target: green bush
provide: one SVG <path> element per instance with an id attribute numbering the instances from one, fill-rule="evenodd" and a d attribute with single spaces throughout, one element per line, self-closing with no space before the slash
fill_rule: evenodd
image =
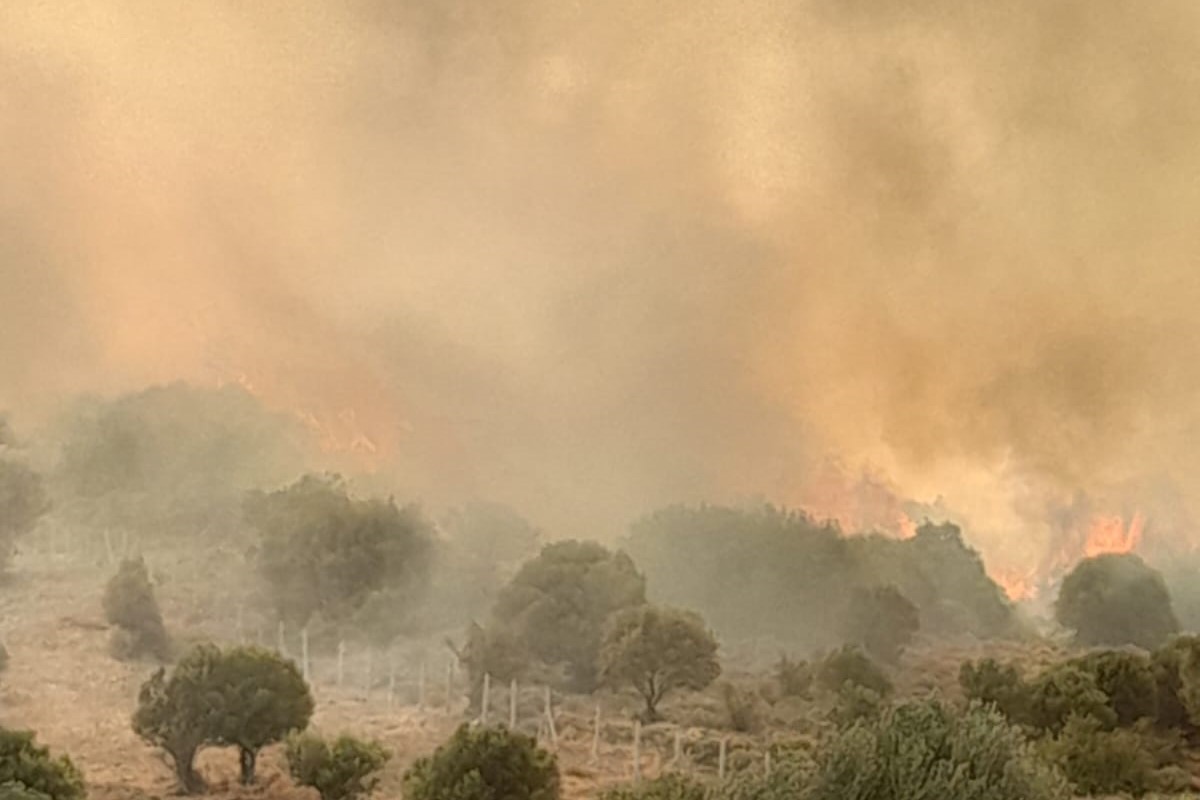
<path id="1" fill-rule="evenodd" d="M 150 656 L 159 660 L 166 660 L 170 653 L 170 643 L 145 561 L 142 557 L 122 561 L 117 572 L 107 583 L 102 602 L 107 622 L 118 627 L 110 643 L 114 656 L 123 660 Z"/>
<path id="2" fill-rule="evenodd" d="M 995 659 L 988 658 L 977 662 L 963 662 L 959 672 L 959 684 L 968 700 L 996 707 L 1010 722 L 1023 723 L 1028 720 L 1030 711 L 1030 689 L 1014 665 L 1001 665 Z"/>
<path id="3" fill-rule="evenodd" d="M 1155 758 L 1145 747 L 1140 734 L 1128 729 L 1105 730 L 1094 717 L 1081 717 L 1072 715 L 1057 736 L 1047 742 L 1044 748 L 1045 755 L 1060 768 L 1079 793 L 1084 795 L 1127 793 L 1139 796 L 1158 787 Z"/>
<path id="4" fill-rule="evenodd" d="M 1187 686 L 1195 687 L 1193 676 L 1200 661 L 1200 636 L 1177 636 L 1151 654 L 1151 667 L 1156 686 L 1156 721 L 1159 727 L 1165 729 L 1177 729 L 1191 733 L 1197 729 L 1186 700 L 1192 693 L 1185 689 L 1185 677 Z"/>
<path id="5" fill-rule="evenodd" d="M 731 682 L 725 682 L 720 685 L 722 702 L 724 707 L 727 727 L 734 731 L 744 733 L 755 733 L 762 727 L 763 719 L 756 692 L 741 690 Z"/>
<path id="6" fill-rule="evenodd" d="M 308 733 L 295 733 L 286 740 L 285 754 L 291 776 L 298 785 L 309 786 L 316 789 L 322 800 L 357 800 L 371 794 L 378 785 L 380 771 L 390 758 L 390 753 L 376 742 L 366 742 L 344 735 L 336 739 L 331 745 L 321 737 Z"/>
<path id="7" fill-rule="evenodd" d="M 936 701 L 907 703 L 884 713 L 879 719 L 846 729 L 817 754 L 816 772 L 805 800 L 911 800 L 915 798 L 990 800 L 1066 800 L 1070 795 L 1068 784 L 1061 774 L 1037 757 L 1018 729 L 1007 722 L 997 711 L 974 705 L 961 715 Z"/>
<path id="8" fill-rule="evenodd" d="M 1156 719 L 1158 710 L 1155 675 L 1149 658 L 1143 654 L 1123 651 L 1103 651 L 1089 654 L 1072 662 L 1092 676 L 1097 686 L 1107 696 L 1109 706 L 1115 714 L 1118 725 L 1127 727 L 1142 719 Z"/>
<path id="9" fill-rule="evenodd" d="M 52 757 L 47 748 L 36 744 L 33 732 L 0 729 L 0 784 L 15 797 L 22 796 L 44 797 L 53 800 L 81 800 L 85 795 L 83 777 L 67 756 Z"/>
<path id="10" fill-rule="evenodd" d="M 787 757 L 776 759 L 769 775 L 764 770 L 750 769 L 736 772 L 712 792 L 712 800 L 793 800 L 803 795 L 811 779 L 812 762 L 790 753 Z"/>
<path id="11" fill-rule="evenodd" d="M 710 788 L 706 783 L 679 773 L 669 772 L 637 785 L 623 785 L 607 789 L 600 793 L 600 800 L 708 800 Z"/>
<path id="12" fill-rule="evenodd" d="M 840 728 L 848 728 L 862 721 L 877 718 L 887 706 L 886 701 L 878 692 L 854 683 L 847 682 L 842 685 L 830 714 L 830 720 Z"/>
<path id="13" fill-rule="evenodd" d="M 1097 685 L 1093 676 L 1075 664 L 1065 663 L 1048 668 L 1033 681 L 1030 687 L 1030 723 L 1036 728 L 1044 731 L 1057 732 L 1063 728 L 1071 716 L 1092 717 L 1105 729 L 1113 727 L 1118 719 L 1109 704 L 1109 699 Z"/>
<path id="14" fill-rule="evenodd" d="M 597 686 L 597 666 L 606 622 L 614 612 L 646 604 L 645 580 L 626 553 L 613 552 L 594 542 L 564 541 L 545 546 L 536 557 L 526 562 L 499 595 L 493 611 L 494 622 L 512 632 L 525 649 L 544 664 L 565 667 L 570 687 L 582 691 L 591 691 Z"/>
<path id="15" fill-rule="evenodd" d="M 1055 603 L 1055 615 L 1060 624 L 1074 632 L 1078 641 L 1087 645 L 1134 645 L 1147 649 L 1156 648 L 1178 630 L 1178 623 L 1173 612 L 1171 599 L 1162 576 L 1134 554 L 1105 554 L 1081 561 L 1064 580 Z"/>
<path id="16" fill-rule="evenodd" d="M 162 748 L 170 757 L 183 790 L 194 794 L 204 787 L 192 764 L 201 745 L 238 746 L 242 783 L 253 783 L 258 751 L 265 745 L 282 740 L 289 732 L 306 727 L 314 709 L 312 696 L 294 664 L 272 652 L 253 647 L 238 647 L 223 651 L 214 645 L 206 644 L 193 648 L 176 665 L 169 678 L 161 668 L 141 688 L 133 723 L 134 731 L 148 743 Z"/>
<path id="17" fill-rule="evenodd" d="M 856 646 L 847 645 L 832 652 L 823 659 L 818 669 L 817 676 L 818 683 L 827 691 L 838 693 L 844 684 L 849 683 L 869 689 L 884 697 L 892 692 L 892 684 L 882 669 Z"/>
<path id="18" fill-rule="evenodd" d="M 667 694 L 678 689 L 704 690 L 720 675 L 721 667 L 717 657 L 718 643 L 699 616 L 689 612 L 646 605 L 616 612 L 608 622 L 599 658 L 599 669 L 602 682 L 614 688 L 633 687 L 644 701 L 643 719 L 650 723 L 659 719 L 658 705 Z"/>
<path id="19" fill-rule="evenodd" d="M 474 729 L 464 724 L 432 756 L 420 759 L 404 774 L 403 794 L 406 800 L 557 800 L 560 794 L 560 779 L 555 757 L 538 747 L 535 739 L 499 728 Z"/>
<path id="20" fill-rule="evenodd" d="M 775 669 L 775 677 L 781 696 L 807 698 L 810 693 L 814 678 L 812 665 L 805 660 L 791 661 L 787 655 L 782 655 Z"/>
<path id="21" fill-rule="evenodd" d="M 456 650 L 460 664 L 465 668 L 468 678 L 469 706 L 472 711 L 477 711 L 481 708 L 483 683 L 486 675 L 490 675 L 493 682 L 506 683 L 512 680 L 523 678 L 531 667 L 531 657 L 524 645 L 518 638 L 501 625 L 495 624 L 486 629 L 473 621 L 468 627 L 465 646 L 460 650 Z"/>
<path id="22" fill-rule="evenodd" d="M 893 585 L 855 590 L 850 601 L 846 635 L 849 641 L 859 644 L 873 657 L 888 663 L 896 663 L 905 647 L 909 645 L 920 627 L 918 608 Z"/>

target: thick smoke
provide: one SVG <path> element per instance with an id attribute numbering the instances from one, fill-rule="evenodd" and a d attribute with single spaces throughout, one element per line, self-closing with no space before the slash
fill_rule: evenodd
<path id="1" fill-rule="evenodd" d="M 659 503 L 755 495 L 799 503 L 829 455 L 888 474 L 902 493 L 955 510 L 985 553 L 1015 568 L 1040 561 L 1058 545 L 1059 510 L 1082 492 L 1113 514 L 1147 502 L 1148 536 L 1184 538 L 1200 497 L 1199 340 L 1196 269 L 1200 154 L 1200 7 L 1190 0 L 1135 4 L 920 1 L 507 2 L 39 2 L 11 0 L 0 13 L 0 406 L 34 420 L 72 390 L 116 391 L 180 377 L 201 384 L 243 382 L 272 406 L 302 413 L 322 438 L 409 493 L 435 501 L 477 494 L 511 501 L 556 534 L 615 535 L 631 517 Z"/>

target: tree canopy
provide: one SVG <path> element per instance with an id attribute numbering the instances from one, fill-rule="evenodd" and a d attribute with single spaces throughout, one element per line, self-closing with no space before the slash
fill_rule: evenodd
<path id="1" fill-rule="evenodd" d="M 0 457 L 0 570 L 6 568 L 19 538 L 30 532 L 41 518 L 50 508 L 50 501 L 41 476 L 21 462 Z"/>
<path id="2" fill-rule="evenodd" d="M 558 800 L 560 793 L 560 779 L 555 757 L 539 747 L 533 738 L 498 728 L 473 729 L 464 724 L 431 756 L 417 760 L 404 776 L 404 798 L 412 800 Z"/>
<path id="3" fill-rule="evenodd" d="M 1079 643 L 1090 645 L 1119 645 L 1130 644 L 1149 649 L 1159 646 L 1179 627 L 1172 608 L 1171 599 L 1162 576 L 1135 554 L 1106 554 L 1082 560 L 1064 579 L 1055 603 L 1055 614 L 1059 623 L 1073 631 Z"/>
<path id="4" fill-rule="evenodd" d="M 862 646 L 871 656 L 883 661 L 893 663 L 897 661 L 905 647 L 911 642 L 920 626 L 918 610 L 914 604 L 895 587 L 890 585 L 857 590 L 851 597 L 847 626 L 847 639 Z"/>

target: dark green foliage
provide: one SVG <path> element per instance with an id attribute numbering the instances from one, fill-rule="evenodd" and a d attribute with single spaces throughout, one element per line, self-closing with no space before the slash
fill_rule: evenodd
<path id="1" fill-rule="evenodd" d="M 679 773 L 669 772 L 637 785 L 623 785 L 607 789 L 599 794 L 600 800 L 708 800 L 711 789 L 708 785 L 698 780 Z"/>
<path id="2" fill-rule="evenodd" d="M 1028 721 L 1030 710 L 1030 690 L 1018 671 L 1013 665 L 1002 665 L 989 657 L 977 663 L 965 662 L 960 666 L 959 683 L 967 699 L 989 706 L 993 706 L 1011 722 L 1020 723 Z"/>
<path id="3" fill-rule="evenodd" d="M 1071 716 L 1059 734 L 1044 746 L 1045 756 L 1060 768 L 1081 795 L 1129 793 L 1139 797 L 1157 787 L 1156 766 L 1154 757 L 1143 745 L 1142 737 L 1135 731 L 1125 729 L 1107 730 L 1093 717 Z"/>
<path id="4" fill-rule="evenodd" d="M 146 655 L 164 661 L 170 654 L 170 644 L 144 558 L 122 560 L 117 572 L 107 583 L 103 598 L 103 606 L 107 622 L 118 627 L 118 636 L 113 641 L 114 654 L 119 658 L 137 659 Z"/>
<path id="5" fill-rule="evenodd" d="M 539 747 L 533 738 L 498 728 L 473 729 L 463 724 L 456 733 L 431 756 L 417 760 L 404 776 L 404 797 L 408 800 L 558 800 L 560 793 L 560 780 L 555 757 Z"/>
<path id="6" fill-rule="evenodd" d="M 564 541 L 545 546 L 537 557 L 525 563 L 500 594 L 493 612 L 495 622 L 511 631 L 531 655 L 547 665 L 564 665 L 572 688 L 587 692 L 595 688 L 597 663 L 606 620 L 614 612 L 646 603 L 645 580 L 629 557 L 621 552 L 614 553 L 594 542 Z"/>
<path id="7" fill-rule="evenodd" d="M 305 728 L 313 712 L 313 699 L 294 664 L 269 651 L 251 647 L 238 647 L 223 651 L 213 645 L 198 645 L 178 662 L 168 679 L 161 668 L 142 686 L 133 722 L 134 731 L 146 741 L 161 748 L 170 755 L 183 790 L 194 793 L 203 787 L 192 766 L 199 748 L 205 745 L 238 746 L 243 783 L 253 782 L 258 749 L 281 739 L 291 731 Z"/>
<path id="8" fill-rule="evenodd" d="M 1177 636 L 1151 654 L 1151 666 L 1156 686 L 1157 725 L 1164 729 L 1178 729 L 1192 734 L 1197 728 L 1188 709 L 1185 677 L 1193 675 L 1200 662 L 1200 636 Z"/>
<path id="9" fill-rule="evenodd" d="M 235 647 L 224 652 L 211 676 L 210 696 L 219 697 L 220 718 L 210 736 L 212 743 L 239 747 L 241 779 L 246 786 L 254 782 L 257 752 L 266 745 L 280 741 L 291 732 L 306 729 L 314 709 L 314 701 L 307 685 L 294 663 L 281 657 L 276 652 L 254 647 Z"/>
<path id="10" fill-rule="evenodd" d="M 891 663 L 897 662 L 903 650 L 912 640 L 920 626 L 918 610 L 912 602 L 892 585 L 856 590 L 850 599 L 847 627 L 847 640 L 859 644 L 874 658 Z"/>
<path id="11" fill-rule="evenodd" d="M 300 427 L 291 417 L 269 413 L 256 398 L 239 386 L 210 389 L 175 383 L 109 399 L 89 398 L 77 404 L 61 425 L 62 454 L 54 475 L 56 496 L 62 498 L 62 510 L 68 517 L 100 529 L 110 527 L 129 531 L 145 540 L 202 535 L 207 546 L 214 536 L 241 537 L 238 523 L 244 492 L 255 487 L 273 485 L 294 475 L 295 464 L 303 462 Z"/>
<path id="12" fill-rule="evenodd" d="M 780 694 L 786 697 L 793 697 L 808 698 L 814 678 L 812 665 L 805 660 L 792 661 L 786 654 L 781 656 L 776 666 L 775 675 Z"/>
<path id="13" fill-rule="evenodd" d="M 34 734 L 30 732 L 0 729 L 0 787 L 14 797 L 44 797 L 53 800 L 81 800 L 85 796 L 84 779 L 67 756 L 52 757 L 47 748 L 36 744 Z"/>
<path id="14" fill-rule="evenodd" d="M 1113 727 L 1117 721 L 1117 716 L 1110 706 L 1109 699 L 1098 686 L 1093 675 L 1075 664 L 1063 663 L 1049 668 L 1032 681 L 1030 687 L 1030 724 L 1041 730 L 1056 732 L 1062 730 L 1071 716 L 1094 718 L 1105 730 Z"/>
<path id="15" fill-rule="evenodd" d="M 732 730 L 743 733 L 756 733 L 762 726 L 763 721 L 756 693 L 742 690 L 730 682 L 724 682 L 720 687 L 728 727 Z"/>
<path id="16" fill-rule="evenodd" d="M 877 718 L 887 706 L 885 699 L 879 692 L 851 682 L 845 682 L 838 691 L 835 703 L 830 713 L 830 720 L 840 728 L 847 728 L 860 722 Z"/>
<path id="17" fill-rule="evenodd" d="M 817 673 L 817 680 L 821 687 L 830 692 L 838 692 L 848 683 L 869 689 L 882 696 L 888 695 L 892 690 L 891 682 L 881 668 L 857 647 L 853 645 L 847 645 L 828 654 L 820 663 Z"/>
<path id="18" fill-rule="evenodd" d="M 345 735 L 339 737 L 331 744 L 315 734 L 297 733 L 288 737 L 285 752 L 290 774 L 297 784 L 315 788 L 322 800 L 358 800 L 371 794 L 379 783 L 379 773 L 392 755 L 375 741 L 367 742 Z"/>
<path id="19" fill-rule="evenodd" d="M 362 500 L 351 497 L 338 476 L 306 476 L 280 492 L 253 494 L 246 503 L 246 518 L 261 534 L 260 568 L 280 617 L 301 626 L 315 614 L 330 622 L 346 622 L 377 592 L 388 592 L 394 618 L 409 610 L 404 598 L 414 599 L 424 587 L 433 530 L 415 507 L 398 508 L 391 500 Z"/>
<path id="20" fill-rule="evenodd" d="M 703 690 L 720 675 L 721 669 L 717 656 L 718 643 L 699 617 L 693 613 L 652 606 L 642 606 L 618 611 L 608 622 L 599 658 L 599 669 L 602 682 L 613 687 L 632 686 L 645 701 L 645 721 L 658 720 L 657 706 L 666 694 L 676 689 Z"/>
<path id="21" fill-rule="evenodd" d="M 1105 554 L 1081 561 L 1063 581 L 1055 606 L 1056 617 L 1060 624 L 1074 632 L 1079 642 L 1089 645 L 1134 645 L 1148 649 L 1156 648 L 1179 629 L 1172 608 L 1171 599 L 1161 575 L 1134 554 Z"/>
<path id="22" fill-rule="evenodd" d="M 1150 659 L 1141 653 L 1118 651 L 1100 651 L 1078 659 L 1074 663 L 1092 676 L 1097 686 L 1108 698 L 1108 704 L 1115 714 L 1118 725 L 1127 727 L 1142 719 L 1153 719 L 1157 717 L 1156 682 Z"/>
<path id="23" fill-rule="evenodd" d="M 489 674 L 493 680 L 503 683 L 523 678 L 530 667 L 531 657 L 525 648 L 524 643 L 506 629 L 498 625 L 486 629 L 476 623 L 471 623 L 468 628 L 466 644 L 458 653 L 459 661 L 467 671 L 469 682 L 469 701 L 471 709 L 478 710 L 480 706 L 484 676 Z"/>
<path id="24" fill-rule="evenodd" d="M 970 632 L 982 636 L 1006 635 L 1014 629 L 1013 609 L 1001 590 L 987 575 L 978 554 L 965 545 L 956 526 L 922 525 L 915 537 L 901 541 L 878 536 L 844 537 L 833 524 L 816 522 L 803 513 L 766 506 L 745 509 L 707 506 L 695 508 L 676 506 L 661 510 L 633 524 L 627 547 L 647 576 L 656 601 L 698 611 L 724 637 L 765 636 L 786 637 L 808 648 L 827 648 L 847 641 L 851 598 L 856 589 L 892 584 L 918 608 L 921 629 L 933 635 Z"/>
<path id="25" fill-rule="evenodd" d="M 40 475 L 21 463 L 0 457 L 0 571 L 6 569 L 13 554 L 17 540 L 32 530 L 39 520 L 50 508 L 50 502 Z"/>
<path id="26" fill-rule="evenodd" d="M 917 798 L 988 800 L 1066 800 L 1070 795 L 1066 780 L 1034 754 L 1020 732 L 995 711 L 974 706 L 961 715 L 935 701 L 909 703 L 885 712 L 879 718 L 845 730 L 818 752 L 816 773 L 805 800 L 910 800 Z"/>
<path id="27" fill-rule="evenodd" d="M 18 783 L 6 783 L 0 785 L 0 800 L 50 800 L 49 796 L 26 787 Z"/>

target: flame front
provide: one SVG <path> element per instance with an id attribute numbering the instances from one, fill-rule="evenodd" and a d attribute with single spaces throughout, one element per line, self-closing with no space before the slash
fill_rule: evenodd
<path id="1" fill-rule="evenodd" d="M 1089 528 L 1084 548 L 1084 557 L 1091 557 L 1103 554 L 1126 553 L 1134 551 L 1141 542 L 1144 529 L 1144 518 L 1139 512 L 1134 514 L 1127 525 L 1121 516 L 1097 516 L 1093 518 Z"/>

